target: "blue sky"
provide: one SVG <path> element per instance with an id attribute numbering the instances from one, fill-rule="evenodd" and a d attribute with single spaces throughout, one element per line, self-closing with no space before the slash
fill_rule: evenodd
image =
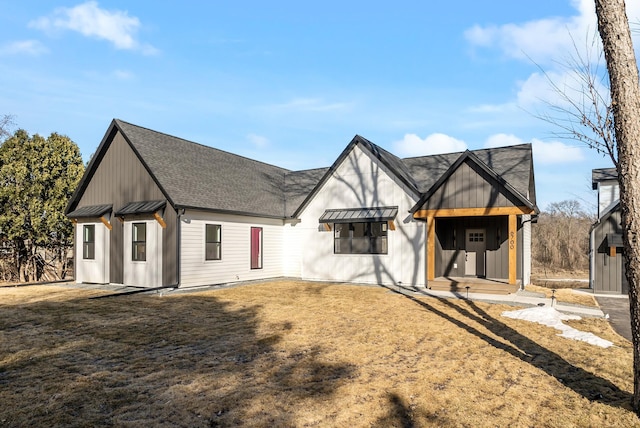
<path id="1" fill-rule="evenodd" d="M 552 202 L 576 198 L 595 206 L 595 196 L 590 190 L 591 168 L 612 166 L 610 160 L 575 142 L 557 139 L 554 126 L 534 117 L 547 111 L 545 101 L 555 99 L 539 67 L 561 82 L 567 74 L 560 65 L 572 49 L 571 37 L 581 43 L 596 30 L 592 0 L 460 1 L 436 2 L 414 1 L 383 2 L 371 1 L 181 1 L 0 1 L 0 114 L 14 114 L 16 126 L 45 136 L 55 131 L 70 136 L 80 147 L 85 161 L 95 151 L 113 117 L 139 125 L 294 170 L 329 166 L 357 133 L 401 157 L 533 142 L 538 204 L 543 210 Z M 630 19 L 640 16 L 640 6 L 628 4 Z"/>

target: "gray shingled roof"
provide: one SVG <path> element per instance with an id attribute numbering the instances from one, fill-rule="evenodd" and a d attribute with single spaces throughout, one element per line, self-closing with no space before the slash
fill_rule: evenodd
<path id="1" fill-rule="evenodd" d="M 617 180 L 618 176 L 616 168 L 601 168 L 597 169 L 592 169 L 592 184 L 595 186 L 598 182 L 613 180 Z M 598 189 L 594 186 L 594 190 Z"/>
<path id="2" fill-rule="evenodd" d="M 522 144 L 513 146 L 474 150 L 470 151 L 479 159 L 506 181 L 523 196 L 527 198 L 532 162 L 531 144 Z M 453 165 L 463 152 L 452 153 L 402 159 L 416 182 L 421 193 L 426 193 L 446 171 Z M 530 195 L 529 199 L 535 204 L 535 195 Z"/>
<path id="3" fill-rule="evenodd" d="M 138 126 L 119 120 L 114 120 L 115 125 L 119 128 L 151 172 L 171 203 L 176 207 L 195 208 L 277 218 L 291 217 L 327 175 L 332 168 L 322 168 L 300 171 L 292 171 L 271 165 Z M 383 163 L 402 181 L 418 193 L 426 193 L 463 153 L 454 153 L 401 159 L 362 137 L 356 136 L 338 159 L 336 163 L 358 142 Z M 531 145 L 521 145 L 508 147 L 476 150 L 471 152 L 525 197 L 529 189 L 529 181 L 532 174 Z M 528 198 L 535 204 L 535 193 Z M 74 201 L 82 195 L 76 194 Z M 73 199 L 68 206 L 73 206 Z"/>
<path id="4" fill-rule="evenodd" d="M 319 168 L 309 170 L 289 172 L 285 174 L 285 212 L 287 217 L 291 217 L 295 211 L 320 181 L 330 168 Z"/>
<path id="5" fill-rule="evenodd" d="M 117 124 L 148 166 L 162 187 L 176 206 L 190 207 L 284 218 L 284 195 L 283 191 L 286 169 L 281 168 L 137 126 L 116 119 Z"/>
<path id="6" fill-rule="evenodd" d="M 377 145 L 366 139 L 360 136 L 356 137 L 363 143 L 369 145 L 369 149 L 376 157 L 382 161 L 395 172 L 398 177 L 412 188 L 412 190 L 418 191 L 418 186 L 407 165 L 401 159 Z"/>

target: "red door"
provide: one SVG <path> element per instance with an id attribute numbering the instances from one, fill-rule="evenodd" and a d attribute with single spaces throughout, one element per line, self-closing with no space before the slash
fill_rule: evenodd
<path id="1" fill-rule="evenodd" d="M 251 230 L 251 269 L 262 269 L 262 228 L 252 227 Z"/>

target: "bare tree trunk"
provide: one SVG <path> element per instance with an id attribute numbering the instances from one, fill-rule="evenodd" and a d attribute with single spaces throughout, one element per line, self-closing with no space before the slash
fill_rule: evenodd
<path id="1" fill-rule="evenodd" d="M 640 303 L 639 298 L 640 274 L 640 193 L 640 90 L 638 72 L 624 0 L 595 0 L 596 12 L 598 19 L 598 29 L 602 40 L 610 81 L 610 87 L 618 152 L 618 174 L 620 185 L 620 191 L 625 265 L 629 288 L 630 313 L 634 355 L 634 382 L 633 409 L 640 417 Z"/>

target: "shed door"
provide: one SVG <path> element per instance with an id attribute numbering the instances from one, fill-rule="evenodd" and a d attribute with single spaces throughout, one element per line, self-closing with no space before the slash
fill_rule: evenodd
<path id="1" fill-rule="evenodd" d="M 251 227 L 251 269 L 262 269 L 262 228 L 256 227 Z"/>
<path id="2" fill-rule="evenodd" d="M 484 277 L 485 275 L 485 263 L 486 241 L 486 234 L 484 229 L 466 229 L 465 262 L 465 275 Z"/>

